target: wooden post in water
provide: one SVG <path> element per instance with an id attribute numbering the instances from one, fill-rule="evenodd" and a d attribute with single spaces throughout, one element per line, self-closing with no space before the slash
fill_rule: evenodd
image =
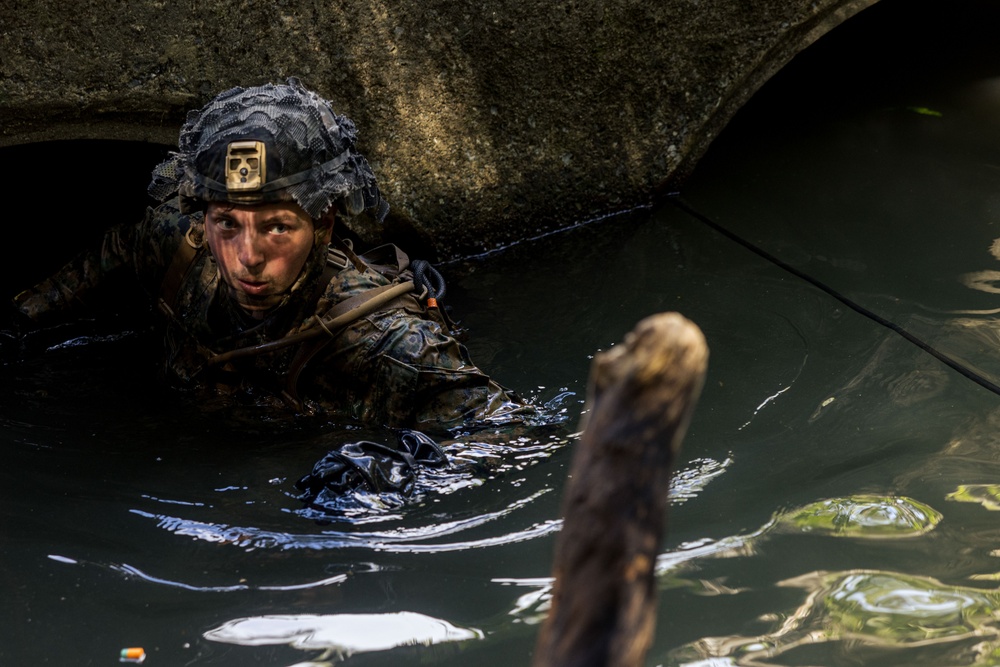
<path id="1" fill-rule="evenodd" d="M 541 630 L 534 657 L 534 667 L 640 667 L 653 638 L 656 608 L 654 565 L 665 527 L 671 466 L 703 384 L 709 352 L 700 329 L 677 313 L 664 313 L 643 319 L 621 344 L 596 356 L 591 369 L 585 429 L 573 460 L 563 503 L 564 525 L 556 545 L 552 609 Z"/>

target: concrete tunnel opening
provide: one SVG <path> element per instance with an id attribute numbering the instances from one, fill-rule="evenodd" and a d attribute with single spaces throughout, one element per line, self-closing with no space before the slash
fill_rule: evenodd
<path id="1" fill-rule="evenodd" d="M 724 143 L 727 137 L 742 132 L 775 132 L 788 123 L 807 123 L 821 115 L 843 112 L 862 100 L 888 99 L 917 80 L 947 81 L 956 75 L 981 79 L 1000 74 L 1000 51 L 994 47 L 992 29 L 1000 20 L 1000 6 L 988 0 L 971 0 L 958 4 L 946 4 L 940 0 L 882 0 L 840 24 L 796 56 L 765 83 L 733 117 L 712 145 Z M 10 261 L 3 268 L 12 290 L 45 277 L 109 225 L 138 219 L 146 206 L 153 203 L 145 191 L 151 169 L 172 149 L 167 145 L 135 141 L 82 138 L 0 147 L 0 159 L 6 167 L 8 191 L 31 204 L 32 215 L 22 224 L 8 225 L 8 237 L 21 256 L 27 258 L 26 268 L 15 268 Z M 711 160 L 714 152 L 710 149 L 704 158 Z"/>
<path id="2" fill-rule="evenodd" d="M 993 28 L 1000 20 L 1000 6 L 988 0 L 948 3 L 938 0 L 881 0 L 832 29 L 782 67 L 736 112 L 702 158 L 711 159 L 730 138 L 740 134 L 781 132 L 790 126 L 805 127 L 835 116 L 850 114 L 861 108 L 896 105 L 925 106 L 945 87 L 1000 77 L 1000 49 L 996 49 Z"/>

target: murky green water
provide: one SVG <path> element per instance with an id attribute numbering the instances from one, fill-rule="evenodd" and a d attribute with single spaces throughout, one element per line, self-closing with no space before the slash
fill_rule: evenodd
<path id="1" fill-rule="evenodd" d="M 564 432 L 541 434 L 542 446 L 572 431 L 592 352 L 614 344 L 639 318 L 656 311 L 679 310 L 702 326 L 712 350 L 709 377 L 678 466 L 667 542 L 660 560 L 661 614 L 648 665 L 987 665 L 1000 663 L 998 505 L 1000 399 L 836 300 L 667 204 L 658 210 L 594 224 L 450 267 L 452 303 L 472 332 L 472 358 L 502 381 L 542 401 L 572 392 L 561 404 L 571 416 Z M 335 659 L 331 646 L 356 647 L 348 665 L 526 665 L 541 613 L 570 447 L 536 446 L 502 458 L 480 482 L 439 485 L 403 507 L 372 507 L 348 522 L 318 523 L 303 511 L 292 483 L 329 449 L 362 438 L 392 440 L 391 432 L 312 424 L 295 427 L 198 412 L 149 383 L 156 361 L 135 336 L 57 350 L 2 371 L 0 424 L 0 572 L 4 593 L 0 664 L 113 665 L 124 646 L 144 646 L 149 665 L 287 665 Z M 1000 383 L 997 240 L 1000 228 L 1000 79 L 968 66 L 960 74 L 941 68 L 842 106 L 791 106 L 787 96 L 749 113 L 723 138 L 682 194 L 695 210 Z M 435 644 L 383 650 L 385 645 L 422 639 Z"/>

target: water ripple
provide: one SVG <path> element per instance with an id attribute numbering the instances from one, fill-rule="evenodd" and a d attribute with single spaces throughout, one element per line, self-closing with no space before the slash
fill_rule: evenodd
<path id="1" fill-rule="evenodd" d="M 341 531 L 326 531 L 316 534 L 298 534 L 260 529 L 252 526 L 237 526 L 193 520 L 134 509 L 129 512 L 143 517 L 156 520 L 159 527 L 175 534 L 214 543 L 233 545 L 247 550 L 264 549 L 290 550 L 295 549 L 311 549 L 318 550 L 351 547 L 369 548 L 376 551 L 417 553 L 459 551 L 521 542 L 557 532 L 561 526 L 561 520 L 542 521 L 521 530 L 483 538 L 435 544 L 422 544 L 421 542 L 458 534 L 507 516 L 520 509 L 547 493 L 551 489 L 542 489 L 497 511 L 466 518 L 413 528 L 398 528 L 386 531 L 353 532 Z"/>
<path id="2" fill-rule="evenodd" d="M 110 564 L 109 569 L 131 577 L 135 577 L 147 582 L 197 592 L 231 592 L 255 590 L 260 591 L 295 591 L 323 587 L 328 585 L 341 583 L 347 580 L 347 574 L 341 574 L 320 580 L 300 584 L 282 585 L 262 585 L 238 584 L 223 586 L 198 586 L 177 581 L 154 576 L 128 564 Z"/>

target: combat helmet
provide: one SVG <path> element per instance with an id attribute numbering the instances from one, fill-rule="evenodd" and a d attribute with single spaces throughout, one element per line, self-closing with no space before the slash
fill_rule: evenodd
<path id="1" fill-rule="evenodd" d="M 296 202 L 312 219 L 320 219 L 333 205 L 346 215 L 355 215 L 369 208 L 381 222 L 390 208 L 379 191 L 374 174 L 365 158 L 355 149 L 356 129 L 351 120 L 334 112 L 329 102 L 303 86 L 296 78 L 289 78 L 286 84 L 268 84 L 250 88 L 237 87 L 221 93 L 201 109 L 190 112 L 179 134 L 178 151 L 154 169 L 148 192 L 160 202 L 179 194 L 182 212 L 189 213 L 204 209 L 208 202 L 226 202 L 237 204 Z"/>

